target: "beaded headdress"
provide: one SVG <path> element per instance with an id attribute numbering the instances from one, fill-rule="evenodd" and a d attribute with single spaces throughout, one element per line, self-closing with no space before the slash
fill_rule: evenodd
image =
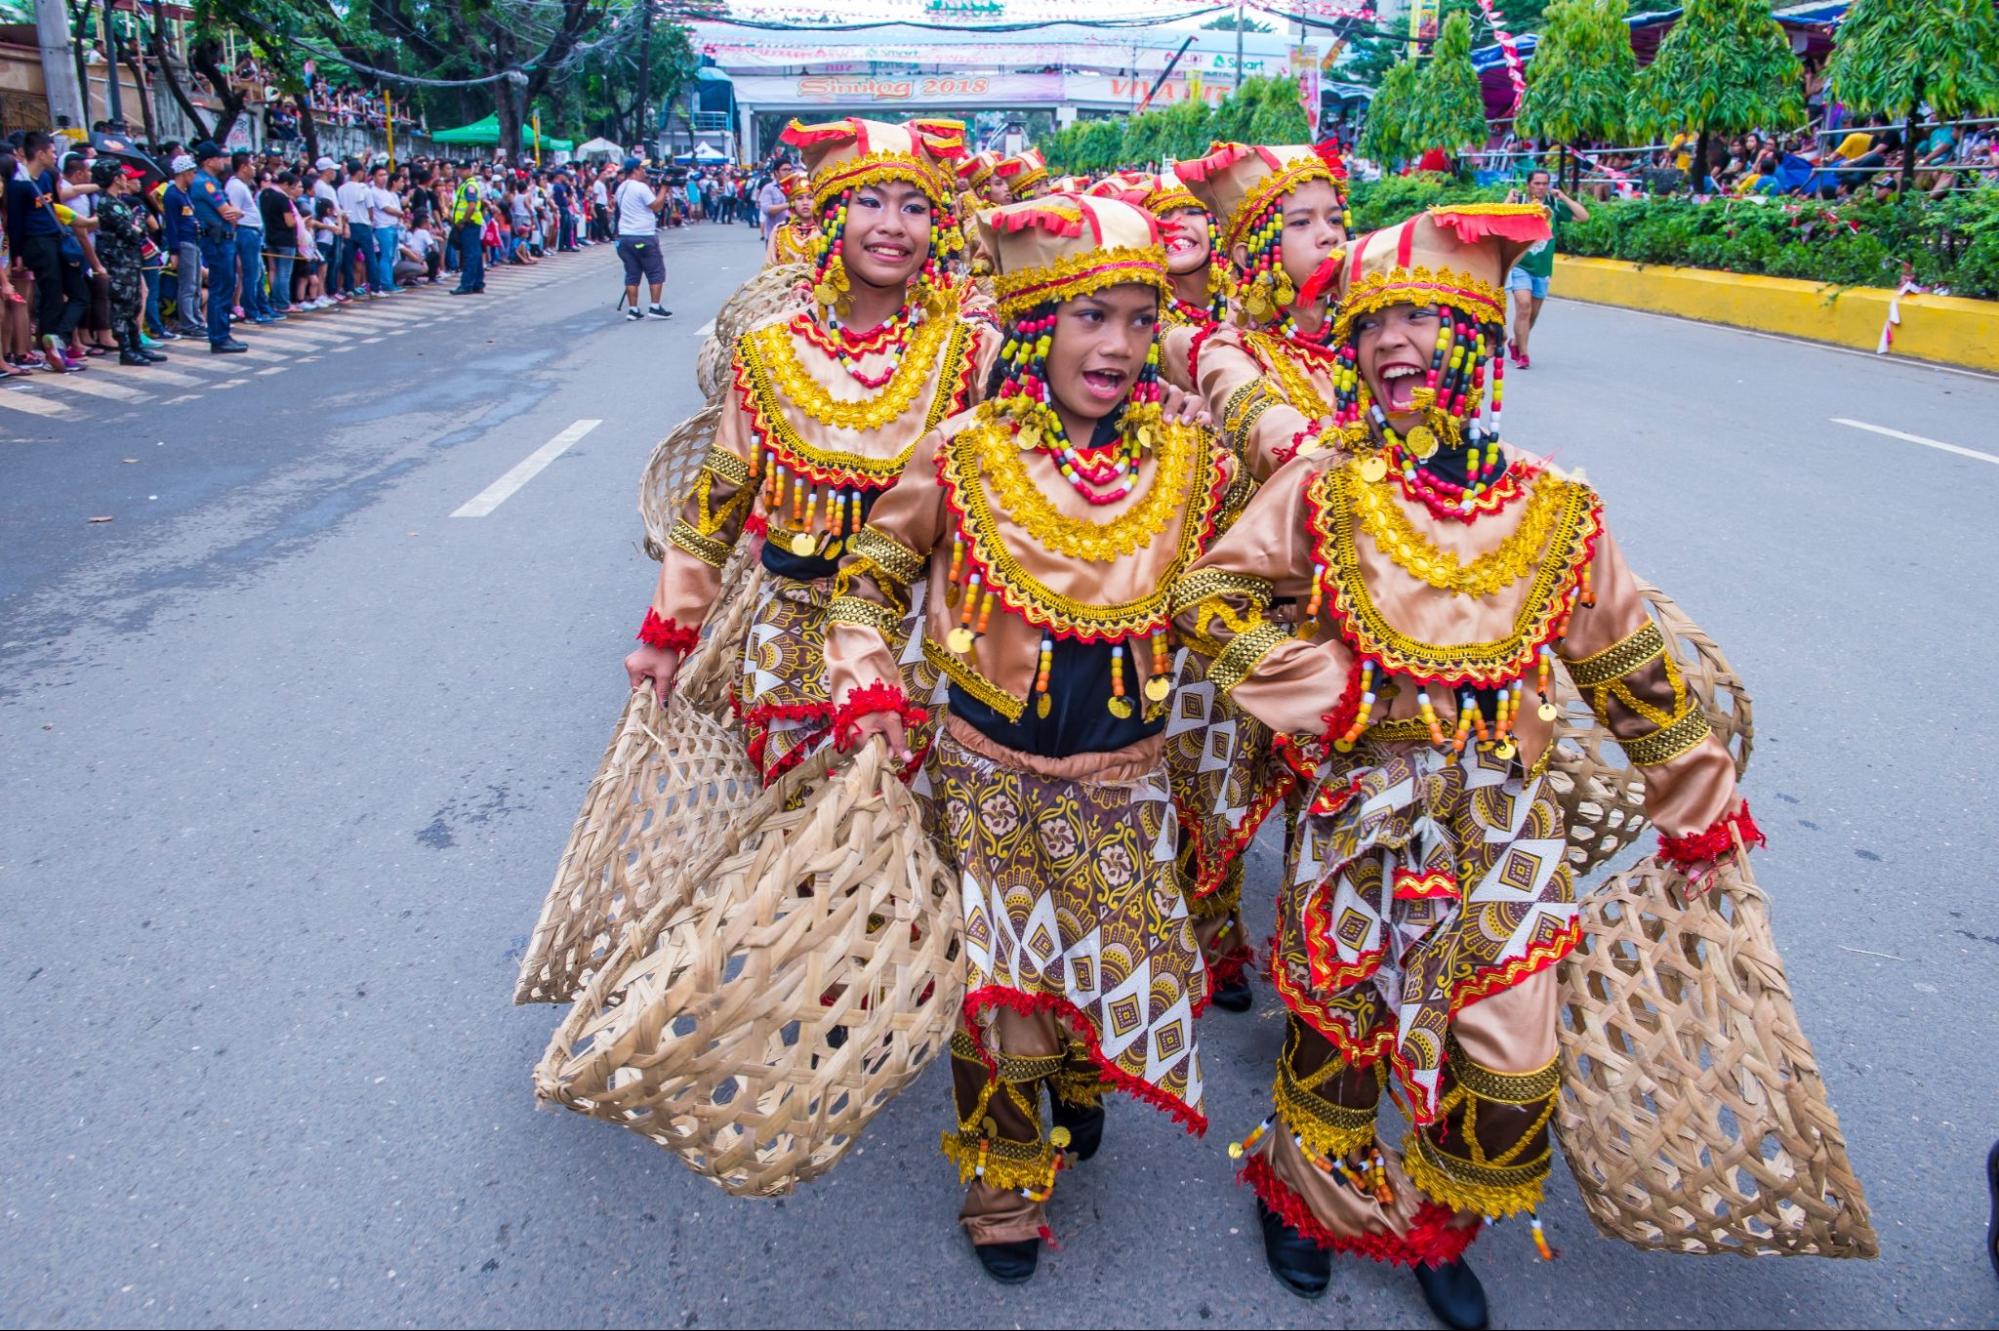
<path id="1" fill-rule="evenodd" d="M 1001 155 L 995 151 L 986 150 L 967 156 L 957 163 L 956 170 L 959 179 L 965 187 L 975 191 L 981 191 L 993 174 L 1001 159 Z"/>
<path id="2" fill-rule="evenodd" d="M 1551 235 L 1547 214 L 1539 204 L 1475 204 L 1433 207 L 1401 223 L 1356 239 L 1340 267 L 1333 341 L 1337 350 L 1335 421 L 1350 444 L 1365 445 L 1379 432 L 1385 440 L 1393 433 L 1358 372 L 1354 329 L 1359 318 L 1390 306 L 1408 304 L 1436 309 L 1439 329 L 1423 382 L 1414 399 L 1426 422 L 1411 429 L 1405 445 L 1418 461 L 1444 446 L 1468 441 L 1475 455 L 1484 446 L 1485 458 L 1467 465 L 1472 486 L 1498 465 L 1499 422 L 1503 400 L 1505 300 L 1503 287 L 1508 271 L 1520 256 Z M 1486 395 L 1488 366 L 1491 371 L 1489 410 Z M 1483 422 L 1472 419 L 1487 408 Z"/>
<path id="3" fill-rule="evenodd" d="M 1235 287 L 1230 275 L 1230 261 L 1222 252 L 1222 245 L 1213 215 L 1208 206 L 1183 183 L 1172 167 L 1154 176 L 1140 178 L 1144 186 L 1142 198 L 1138 202 L 1162 222 L 1170 214 L 1187 210 L 1197 210 L 1205 214 L 1209 249 L 1206 317 L 1217 320 L 1224 318 Z"/>
<path id="4" fill-rule="evenodd" d="M 1157 217 L 1179 210 L 1193 208 L 1209 211 L 1208 205 L 1191 192 L 1173 168 L 1168 168 L 1150 179 L 1150 185 L 1142 204 Z"/>
<path id="5" fill-rule="evenodd" d="M 1236 275 L 1243 291 L 1243 310 L 1258 323 L 1268 321 L 1291 307 L 1300 294 L 1281 264 L 1283 202 L 1304 184 L 1320 180 L 1332 186 L 1342 206 L 1342 227 L 1351 234 L 1351 217 L 1345 210 L 1345 168 L 1336 152 L 1301 145 L 1251 146 L 1235 143 L 1218 143 L 1203 157 L 1178 163 L 1176 175 L 1219 224 L 1222 252 L 1232 264 L 1238 244 L 1248 252 Z"/>
<path id="6" fill-rule="evenodd" d="M 995 166 L 995 174 L 1007 183 L 1016 201 L 1029 198 L 1049 180 L 1049 170 L 1042 155 L 1031 147 L 1014 156 L 1004 158 Z"/>
<path id="7" fill-rule="evenodd" d="M 844 315 L 850 286 L 843 255 L 848 206 L 855 190 L 895 179 L 917 185 L 933 205 L 930 247 L 919 281 L 911 284 L 911 305 L 933 305 L 948 284 L 940 265 L 963 243 L 954 210 L 954 163 L 965 152 L 962 121 L 923 118 L 896 125 L 849 116 L 843 120 L 810 126 L 794 120 L 781 135 L 781 142 L 799 149 L 810 172 L 813 201 L 821 216 L 813 284 L 814 299 Z"/>
<path id="8" fill-rule="evenodd" d="M 1171 297 L 1156 220 L 1143 210 L 1113 199 L 1052 196 L 991 209 L 978 218 L 987 249 L 996 259 L 995 288 L 1007 336 L 1001 351 L 995 405 L 1019 423 L 1020 433 L 1032 444 L 1063 437 L 1063 428 L 1054 411 L 1045 373 L 1059 303 L 1119 285 L 1138 283 L 1152 287 L 1163 301 Z M 1124 409 L 1122 427 L 1136 450 L 1148 449 L 1159 422 L 1158 343 L 1155 339 Z"/>

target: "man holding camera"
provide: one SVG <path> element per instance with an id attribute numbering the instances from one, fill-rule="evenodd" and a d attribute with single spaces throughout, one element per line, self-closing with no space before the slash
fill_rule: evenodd
<path id="1" fill-rule="evenodd" d="M 672 316 L 662 305 L 664 265 L 657 234 L 660 214 L 668 199 L 665 189 L 656 189 L 645 179 L 643 162 L 634 156 L 623 162 L 623 178 L 614 195 L 618 230 L 617 251 L 624 265 L 627 318 L 636 321 L 649 316 L 662 320 Z M 650 287 L 651 302 L 649 310 L 639 309 L 638 294 L 641 274 Z"/>

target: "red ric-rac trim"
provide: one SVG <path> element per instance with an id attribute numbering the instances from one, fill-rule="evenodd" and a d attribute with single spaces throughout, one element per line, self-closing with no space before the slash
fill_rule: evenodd
<path id="1" fill-rule="evenodd" d="M 1456 875 L 1448 870 L 1440 869 L 1423 872 L 1397 867 L 1393 875 L 1393 897 L 1397 900 L 1454 899 L 1459 895 Z"/>
<path id="2" fill-rule="evenodd" d="M 851 750 L 857 738 L 857 726 L 861 717 L 881 713 L 895 713 L 907 727 L 917 725 L 929 720 L 928 710 L 910 703 L 900 686 L 879 681 L 850 691 L 846 700 L 833 710 L 832 723 L 836 748 L 843 752 Z"/>
<path id="3" fill-rule="evenodd" d="M 1733 851 L 1736 842 L 1731 832 L 1738 833 L 1745 849 L 1750 846 L 1767 847 L 1767 839 L 1751 816 L 1748 803 L 1745 799 L 1735 812 L 1723 815 L 1704 830 L 1680 836 L 1660 834 L 1658 855 L 1661 860 L 1682 870 L 1718 860 Z"/>
<path id="4" fill-rule="evenodd" d="M 747 736 L 747 755 L 760 774 L 763 783 L 768 786 L 802 762 L 831 730 L 833 709 L 830 704 L 803 703 L 799 704 L 766 704 L 754 707 L 745 712 L 737 708 Z M 820 721 L 822 723 L 799 733 L 797 743 L 773 763 L 765 763 L 773 722 L 784 720 Z"/>
<path id="5" fill-rule="evenodd" d="M 647 645 L 663 650 L 669 650 L 687 654 L 699 644 L 699 628 L 681 626 L 672 618 L 662 618 L 655 609 L 649 607 L 636 638 Z"/>
<path id="6" fill-rule="evenodd" d="M 1219 321 L 1202 324 L 1191 338 L 1187 355 L 1187 370 L 1189 383 L 1198 387 L 1199 381 L 1198 362 L 1200 353 L 1207 340 L 1217 332 L 1222 325 Z"/>
<path id="7" fill-rule="evenodd" d="M 1260 1152 L 1245 1164 L 1238 1175 L 1283 1222 L 1326 1250 L 1361 1255 L 1387 1264 L 1438 1266 L 1458 1260 L 1478 1237 L 1481 1224 L 1454 1224 L 1457 1212 L 1427 1199 L 1418 1206 L 1406 1236 L 1377 1231 L 1352 1236 L 1333 1232 L 1315 1217 L 1306 1202 L 1279 1178 Z"/>
<path id="8" fill-rule="evenodd" d="M 998 1063 L 985 1049 L 980 1018 L 993 1007 L 1004 1007 L 1026 1016 L 1052 1010 L 1083 1047 L 1105 1084 L 1164 1112 L 1192 1135 L 1204 1135 L 1208 1126 L 1207 1116 L 1157 1087 L 1125 1071 L 1105 1056 L 1093 1027 L 1073 1002 L 1051 993 L 1032 994 L 994 983 L 968 993 L 963 1001 L 964 1024 L 981 1059 L 995 1072 Z"/>
<path id="9" fill-rule="evenodd" d="M 1191 896 L 1198 900 L 1210 896 L 1222 886 L 1233 863 L 1247 848 L 1272 810 L 1285 799 L 1296 781 L 1296 776 L 1286 768 L 1274 773 L 1236 826 L 1226 835 L 1210 841 L 1203 837 L 1203 820 L 1198 812 L 1183 808 L 1175 809 L 1182 833 L 1193 846 L 1195 862 L 1199 867 L 1191 887 Z"/>

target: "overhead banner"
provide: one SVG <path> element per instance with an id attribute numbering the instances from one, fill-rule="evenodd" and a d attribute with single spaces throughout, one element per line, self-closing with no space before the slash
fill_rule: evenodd
<path id="1" fill-rule="evenodd" d="M 793 76 L 747 75 L 733 79 L 739 103 L 755 108 L 854 105 L 858 107 L 1015 108 L 1070 105 L 1091 109 L 1134 109 L 1142 103 L 1153 80 L 1147 77 L 1050 73 L 1012 73 L 933 75 L 818 72 Z M 1169 78 L 1152 97 L 1150 109 L 1164 109 L 1197 96 L 1211 104 L 1219 102 L 1230 89 L 1200 79 L 1197 72 L 1192 78 Z"/>

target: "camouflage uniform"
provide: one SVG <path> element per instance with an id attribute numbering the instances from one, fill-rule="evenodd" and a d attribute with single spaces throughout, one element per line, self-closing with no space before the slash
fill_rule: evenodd
<path id="1" fill-rule="evenodd" d="M 122 353 L 138 353 L 142 350 L 138 322 L 145 295 L 142 261 L 145 238 L 143 227 L 128 197 L 104 197 L 97 210 L 99 226 L 95 242 L 97 254 L 109 274 L 112 331 Z"/>

